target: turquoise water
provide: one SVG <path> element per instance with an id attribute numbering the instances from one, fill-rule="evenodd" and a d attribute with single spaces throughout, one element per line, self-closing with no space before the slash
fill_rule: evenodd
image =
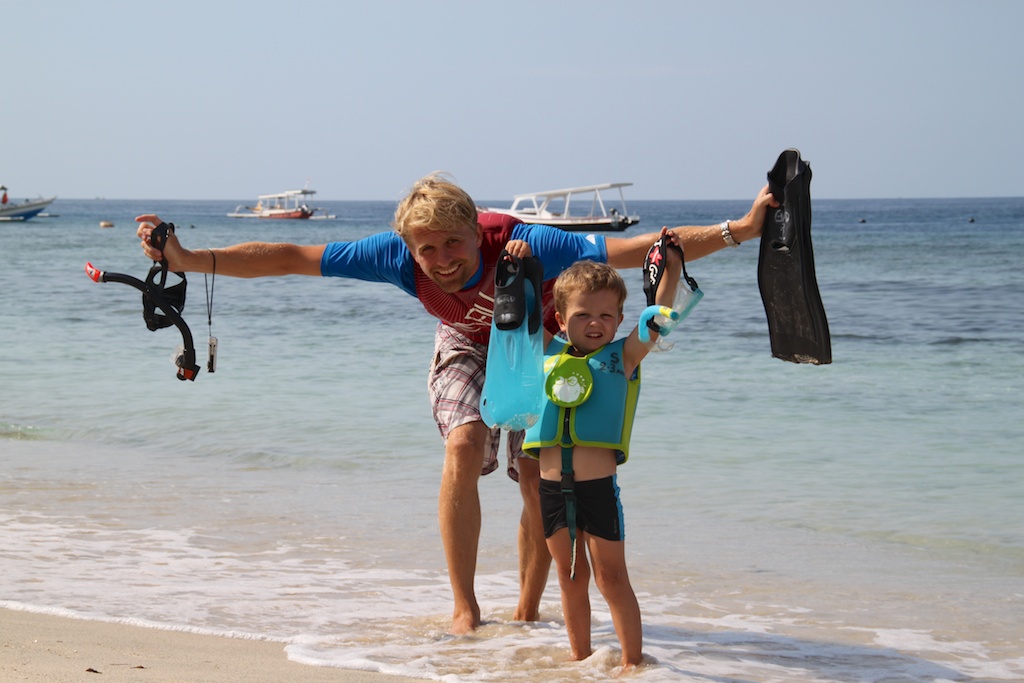
<path id="1" fill-rule="evenodd" d="M 435 517 L 443 446 L 430 417 L 424 384 L 434 324 L 414 299 L 387 285 L 297 277 L 268 280 L 216 279 L 212 331 L 221 344 L 217 372 L 178 382 L 170 358 L 180 339 L 175 330 L 146 331 L 136 290 L 88 280 L 83 264 L 144 277 L 149 265 L 137 248 L 132 217 L 151 210 L 178 224 L 187 246 L 200 247 L 250 240 L 313 242 L 356 238 L 386 229 L 393 206 L 385 202 L 324 202 L 338 220 L 277 223 L 227 219 L 236 202 L 57 201 L 54 218 L 0 225 L 0 493 L 1 605 L 170 628 L 281 639 L 295 660 L 448 680 L 596 680 L 613 676 L 617 646 L 605 606 L 594 590 L 596 656 L 569 664 L 556 587 L 551 580 L 536 626 L 510 622 L 516 598 L 515 532 L 520 494 L 500 471 L 481 481 L 485 523 L 477 587 L 487 623 L 473 638 L 446 639 L 451 604 Z M 639 680 L 871 681 L 1018 680 L 1024 677 L 1024 486 L 1022 385 L 1024 381 L 1024 199 L 814 201 L 814 242 L 818 278 L 832 333 L 834 364 L 802 367 L 773 359 L 756 281 L 757 251 L 749 244 L 698 261 L 690 268 L 706 298 L 673 336 L 676 347 L 648 358 L 630 463 L 621 470 L 630 571 L 644 613 L 647 666 Z M 744 214 L 749 202 L 632 202 L 643 221 L 626 234 L 652 231 L 663 224 L 707 224 Z M 185 314 L 197 341 L 208 337 L 203 276 L 192 275 Z M 632 289 L 627 321 L 642 310 L 639 270 L 625 272 Z"/>

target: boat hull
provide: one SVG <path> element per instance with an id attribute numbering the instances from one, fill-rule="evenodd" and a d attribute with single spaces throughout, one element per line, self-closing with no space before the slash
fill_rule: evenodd
<path id="1" fill-rule="evenodd" d="M 36 216 L 49 206 L 57 197 L 50 198 L 35 200 L 28 200 L 18 203 L 9 203 L 5 205 L 0 205 L 0 220 L 5 221 L 21 221 L 28 220 Z"/>
<path id="2" fill-rule="evenodd" d="M 241 211 L 227 214 L 228 217 L 239 218 L 278 219 L 291 220 L 297 220 L 308 219 L 313 216 L 313 210 L 284 210 L 258 211 L 254 210 L 246 211 Z"/>
<path id="3" fill-rule="evenodd" d="M 495 213 L 499 213 L 511 216 L 527 224 L 539 224 L 552 226 L 568 231 L 601 231 L 620 232 L 639 222 L 639 218 L 635 216 L 601 216 L 574 218 L 569 219 L 552 217 L 540 217 L 533 215 L 515 212 L 505 209 L 485 208 L 480 211 Z"/>

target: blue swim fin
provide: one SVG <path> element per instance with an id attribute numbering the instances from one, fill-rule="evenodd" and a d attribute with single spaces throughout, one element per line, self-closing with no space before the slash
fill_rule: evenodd
<path id="1" fill-rule="evenodd" d="M 480 410 L 483 421 L 490 427 L 498 427 L 513 431 L 523 430 L 531 426 L 539 419 L 544 400 L 543 367 L 542 288 L 543 270 L 540 261 L 532 257 L 521 259 L 502 251 L 495 276 L 495 295 L 494 310 Z"/>
<path id="2" fill-rule="evenodd" d="M 768 174 L 769 189 L 780 204 L 777 208 L 768 208 L 761 238 L 758 267 L 758 283 L 767 318 L 773 357 L 795 363 L 827 364 L 832 362 L 829 328 L 816 279 L 811 238 L 811 206 L 810 193 L 811 169 L 796 149 L 787 149 L 780 155 L 774 167 Z"/>

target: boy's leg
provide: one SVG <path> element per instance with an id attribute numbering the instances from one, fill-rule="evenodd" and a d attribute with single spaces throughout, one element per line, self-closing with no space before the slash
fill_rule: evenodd
<path id="1" fill-rule="evenodd" d="M 523 501 L 523 507 L 518 534 L 520 592 L 519 601 L 512 619 L 519 621 L 536 621 L 539 617 L 539 606 L 547 581 L 551 563 L 551 556 L 545 541 L 540 507 L 539 486 L 540 478 L 538 461 L 523 455 L 517 459 L 518 481 Z"/>
<path id="2" fill-rule="evenodd" d="M 587 658 L 592 654 L 591 641 L 591 610 L 588 591 L 590 576 L 590 568 L 587 560 L 585 546 L 586 534 L 578 530 L 575 579 L 570 579 L 571 567 L 571 544 L 567 528 L 561 528 L 547 539 L 547 546 L 556 565 L 561 595 L 561 603 L 573 659 L 579 661 Z"/>
<path id="3" fill-rule="evenodd" d="M 625 559 L 624 541 L 609 541 L 595 536 L 588 536 L 588 547 L 592 558 L 595 581 L 599 589 L 609 606 L 615 628 L 622 650 L 622 665 L 627 668 L 642 663 L 642 627 L 640 609 L 629 580 Z"/>

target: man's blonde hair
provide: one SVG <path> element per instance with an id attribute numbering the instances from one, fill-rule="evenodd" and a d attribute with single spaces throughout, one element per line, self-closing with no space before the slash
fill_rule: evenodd
<path id="1" fill-rule="evenodd" d="M 412 231 L 421 228 L 436 232 L 450 232 L 466 226 L 477 227 L 477 212 L 475 204 L 470 196 L 456 184 L 449 174 L 442 172 L 434 172 L 418 180 L 397 207 L 392 223 L 394 230 L 407 242 Z"/>
<path id="2" fill-rule="evenodd" d="M 556 280 L 553 289 L 553 301 L 555 309 L 560 315 L 565 315 L 569 297 L 578 293 L 590 293 L 608 290 L 615 292 L 618 296 L 618 311 L 621 316 L 627 295 L 627 288 L 623 279 L 616 269 L 605 263 L 600 263 L 590 260 L 578 261 L 561 273 Z"/>

